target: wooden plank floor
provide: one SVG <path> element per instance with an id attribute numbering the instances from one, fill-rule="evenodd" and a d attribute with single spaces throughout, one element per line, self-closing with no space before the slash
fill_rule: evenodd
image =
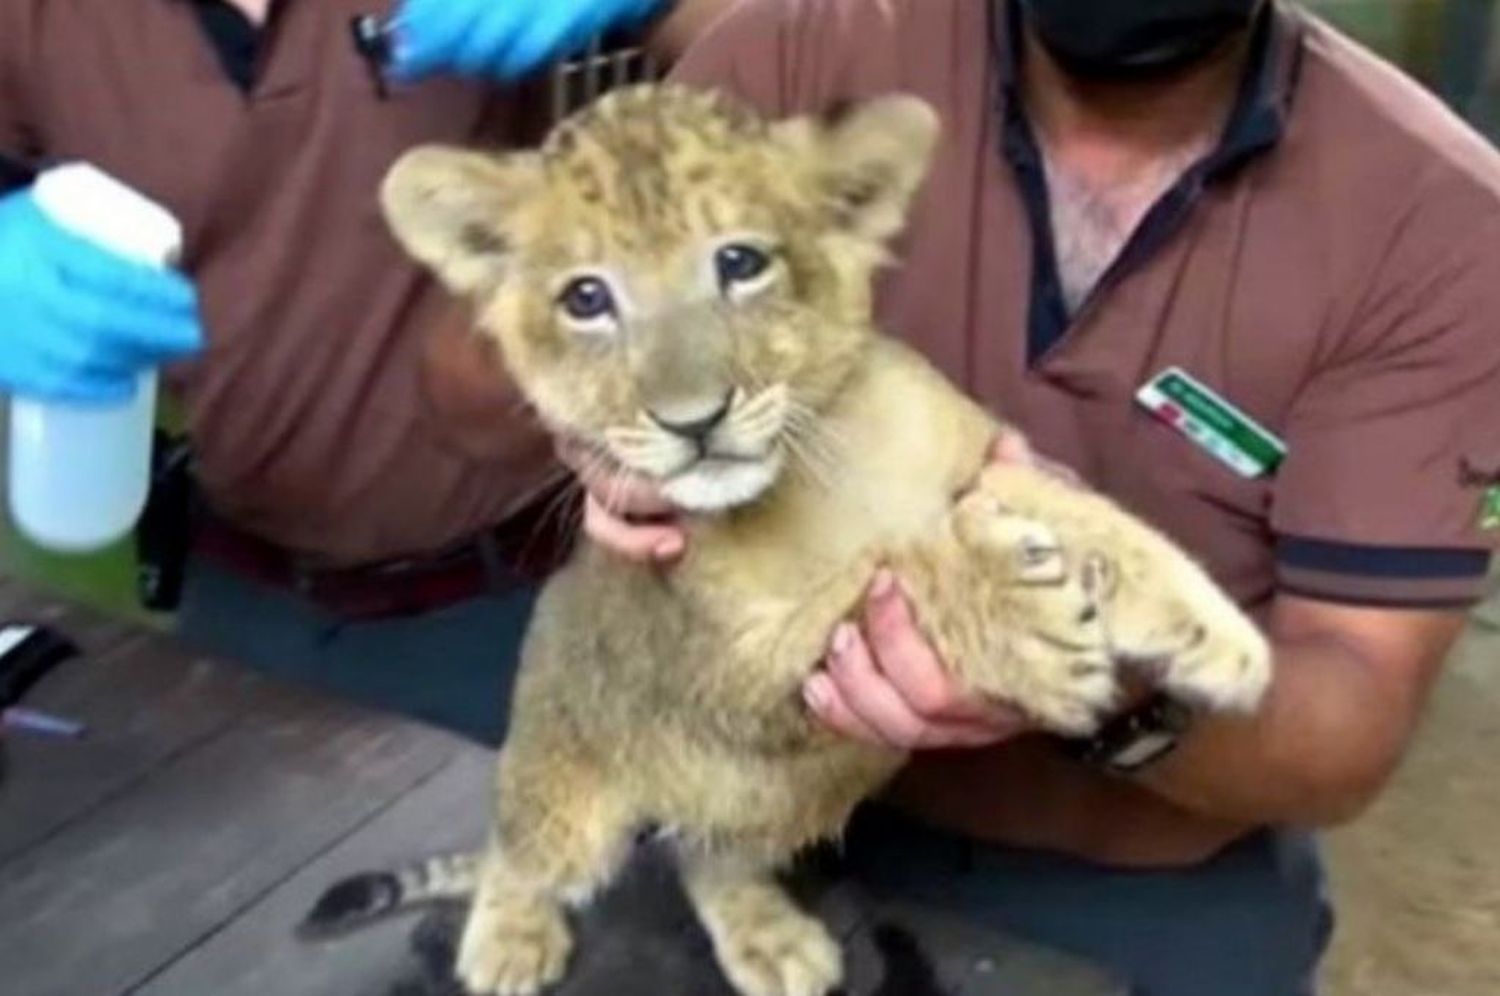
<path id="1" fill-rule="evenodd" d="M 0 993 L 16 996 L 459 996 L 449 969 L 458 909 L 393 920 L 329 943 L 306 944 L 293 939 L 293 928 L 324 888 L 346 874 L 480 841 L 492 760 L 489 753 L 434 729 L 350 707 L 195 656 L 171 640 L 70 608 L 0 579 L 0 621 L 42 621 L 74 638 L 86 652 L 39 684 L 28 704 L 87 722 L 90 736 L 77 742 L 9 735 L 0 798 Z M 818 913 L 846 940 L 850 996 L 1111 996 L 1123 989 L 1085 965 L 921 910 L 883 908 L 863 898 L 850 883 L 823 883 L 811 896 Z M 579 952 L 558 996 L 731 996 L 669 870 L 648 854 L 581 920 Z"/>
<path id="2" fill-rule="evenodd" d="M 303 996 L 353 996 L 357 993 L 382 993 L 409 968 L 408 936 L 414 926 L 410 920 L 392 919 L 326 944 L 290 943 L 290 932 L 331 882 L 358 869 L 392 867 L 423 853 L 471 847 L 482 838 L 484 805 L 481 798 L 463 806 L 456 803 L 482 793 L 490 778 L 491 760 L 485 753 L 459 751 L 429 777 L 301 867 L 270 894 L 197 945 L 189 955 L 175 961 L 137 990 L 141 996 L 264 996 L 287 993 Z"/>

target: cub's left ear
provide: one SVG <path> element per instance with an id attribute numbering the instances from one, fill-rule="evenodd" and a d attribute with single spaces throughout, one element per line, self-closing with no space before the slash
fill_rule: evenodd
<path id="1" fill-rule="evenodd" d="M 925 178 L 940 132 L 939 116 L 926 102 L 908 95 L 893 95 L 870 100 L 852 107 L 839 118 L 818 127 L 813 143 L 816 167 L 835 226 L 877 243 L 891 238 L 903 228 L 910 203 Z"/>
<path id="2" fill-rule="evenodd" d="M 456 148 L 423 145 L 404 154 L 389 171 L 380 190 L 380 203 L 389 227 L 408 254 L 431 269 L 455 294 L 472 295 L 493 284 L 504 272 L 515 242 L 514 230 L 519 207 L 541 190 L 542 170 L 534 155 L 523 153 L 497 157 Z"/>

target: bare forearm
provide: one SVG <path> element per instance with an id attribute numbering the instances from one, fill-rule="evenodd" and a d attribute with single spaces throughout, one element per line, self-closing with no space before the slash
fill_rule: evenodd
<path id="1" fill-rule="evenodd" d="M 1204 860 L 1250 829 L 1253 824 L 1216 820 L 1186 811 L 1131 780 L 1109 776 L 1068 759 L 1048 737 L 1036 736 L 1013 741 L 988 751 L 957 751 L 919 756 L 890 789 L 889 799 L 925 822 L 960 834 L 1004 845 L 1065 853 L 1108 866 L 1139 868 L 1184 866 Z"/>
<path id="2" fill-rule="evenodd" d="M 1346 821 L 1363 809 L 1393 771 L 1408 740 L 1426 692 L 1426 682 L 1395 682 L 1382 675 L 1379 665 L 1355 647 L 1330 638 L 1314 637 L 1277 641 L 1276 678 L 1267 701 L 1254 719 L 1205 718 L 1172 755 L 1142 776 L 1140 783 L 1170 801 L 1206 817 L 1250 823 L 1331 824 Z"/>
<path id="3" fill-rule="evenodd" d="M 990 750 L 920 754 L 891 791 L 894 799 L 937 825 L 995 842 L 1061 851 L 1109 865 L 1139 867 L 1183 865 L 1203 860 L 1255 826 L 1270 824 L 1324 825 L 1349 818 L 1363 806 L 1386 779 L 1405 746 L 1431 683 L 1463 623 L 1461 614 L 1347 608 L 1288 597 L 1278 599 L 1267 626 L 1277 648 L 1277 680 L 1260 714 L 1253 720 L 1233 722 L 1204 718 L 1173 754 L 1137 778 L 1114 777 L 1067 759 L 1047 737 L 1023 737 Z"/>
<path id="4" fill-rule="evenodd" d="M 1172 754 L 1136 778 L 1110 776 L 1066 758 L 1047 737 L 1028 738 L 988 752 L 961 752 L 919 759 L 893 789 L 895 799 L 937 825 L 1004 844 L 1060 851 L 1112 866 L 1141 867 L 1188 865 L 1206 858 L 1253 827 L 1268 824 L 1319 825 L 1339 822 L 1356 813 L 1383 781 L 1406 738 L 1410 708 L 1398 704 L 1364 673 L 1360 660 L 1333 648 L 1284 647 L 1278 655 L 1278 679 L 1261 715 L 1253 720 L 1202 719 Z"/>

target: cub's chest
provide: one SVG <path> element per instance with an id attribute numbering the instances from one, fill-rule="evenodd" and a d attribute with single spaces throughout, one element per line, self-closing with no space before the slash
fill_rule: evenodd
<path id="1" fill-rule="evenodd" d="M 892 547 L 932 535 L 952 500 L 943 482 L 916 468 L 901 469 L 892 461 L 873 459 L 851 463 L 841 481 L 828 484 L 799 482 L 760 508 L 739 512 L 714 525 L 700 539 L 703 565 L 713 574 L 780 598 L 820 585 L 824 579 Z"/>

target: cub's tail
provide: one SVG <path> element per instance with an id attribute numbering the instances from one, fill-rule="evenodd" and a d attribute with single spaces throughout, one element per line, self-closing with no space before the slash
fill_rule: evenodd
<path id="1" fill-rule="evenodd" d="M 435 902 L 466 899 L 475 891 L 480 857 L 475 851 L 434 856 L 397 870 L 362 872 L 337 881 L 323 893 L 296 929 L 297 937 L 306 940 L 322 940 L 361 928 L 380 919 Z"/>

